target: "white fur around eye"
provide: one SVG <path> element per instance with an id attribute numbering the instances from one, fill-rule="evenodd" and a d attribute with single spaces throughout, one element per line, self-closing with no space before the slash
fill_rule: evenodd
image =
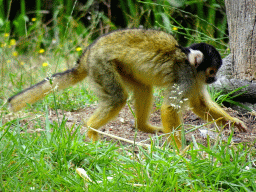
<path id="1" fill-rule="evenodd" d="M 191 64 L 195 66 L 197 66 L 202 63 L 203 59 L 203 54 L 202 52 L 197 50 L 190 49 L 189 48 L 190 52 L 188 55 L 188 59 L 190 63 Z"/>

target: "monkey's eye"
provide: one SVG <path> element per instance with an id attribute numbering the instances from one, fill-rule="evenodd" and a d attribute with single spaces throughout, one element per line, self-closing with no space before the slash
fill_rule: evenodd
<path id="1" fill-rule="evenodd" d="M 216 69 L 214 68 L 208 68 L 206 71 L 206 73 L 210 76 L 215 76 L 216 72 Z"/>
<path id="2" fill-rule="evenodd" d="M 211 75 L 215 73 L 215 70 L 210 70 L 209 73 Z"/>

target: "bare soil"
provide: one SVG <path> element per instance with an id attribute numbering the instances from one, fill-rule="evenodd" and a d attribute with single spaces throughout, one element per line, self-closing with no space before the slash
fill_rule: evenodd
<path id="1" fill-rule="evenodd" d="M 213 142 L 221 136 L 222 140 L 227 140 L 231 133 L 231 128 L 227 127 L 219 134 L 217 128 L 212 124 L 208 124 L 202 120 L 190 111 L 187 111 L 183 116 L 184 120 L 186 135 L 186 140 L 187 144 L 192 142 L 192 137 L 194 137 L 198 143 L 206 145 L 207 133 Z M 150 137 L 154 137 L 156 134 L 145 133 L 141 131 L 136 131 L 134 127 L 134 118 L 128 106 L 125 106 L 116 118 L 100 129 L 101 131 L 120 137 L 133 141 L 135 140 L 137 142 L 145 141 L 145 143 L 150 143 Z M 249 113 L 241 115 L 237 112 L 229 108 L 225 109 L 231 116 L 236 117 L 243 121 L 247 126 L 248 128 L 246 133 L 242 133 L 235 127 L 234 132 L 232 139 L 234 143 L 238 143 L 242 142 L 247 144 L 252 145 L 256 148 L 256 117 Z M 84 108 L 80 110 L 72 112 L 64 112 L 64 113 L 60 110 L 58 110 L 58 115 L 59 119 L 62 119 L 64 114 L 67 121 L 66 125 L 71 128 L 75 124 L 79 124 L 83 126 L 82 131 L 82 133 L 86 132 L 86 127 L 84 127 L 83 122 L 87 120 L 97 107 L 92 105 Z M 35 130 L 32 119 L 36 117 L 33 115 L 27 118 L 23 118 L 20 122 L 22 124 L 28 124 L 29 126 L 27 132 L 41 131 L 45 128 Z M 150 122 L 154 125 L 161 126 L 160 110 L 155 110 L 151 115 Z M 49 110 L 49 120 L 53 122 L 58 120 L 55 110 Z M 113 137 L 102 135 L 100 139 L 105 139 L 109 141 L 114 141 Z M 15 116 L 11 116 L 5 117 L 4 121 L 10 120 Z M 40 118 L 45 119 L 43 114 Z M 156 135 L 161 135 L 164 133 L 159 133 Z M 196 129 L 192 131 L 191 129 Z"/>

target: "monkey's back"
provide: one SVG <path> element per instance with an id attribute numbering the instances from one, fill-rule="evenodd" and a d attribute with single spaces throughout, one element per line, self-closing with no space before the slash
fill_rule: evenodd
<path id="1" fill-rule="evenodd" d="M 114 72 L 118 72 L 122 77 L 127 77 L 130 79 L 141 82 L 147 85 L 158 85 L 162 86 L 176 80 L 175 72 L 177 68 L 186 67 L 186 55 L 177 47 L 178 43 L 173 36 L 164 32 L 155 30 L 133 29 L 127 29 L 125 30 L 121 30 L 115 31 L 101 37 L 88 47 L 88 53 L 87 63 L 89 75 L 94 77 L 96 73 L 104 74 L 106 69 L 111 70 Z"/>

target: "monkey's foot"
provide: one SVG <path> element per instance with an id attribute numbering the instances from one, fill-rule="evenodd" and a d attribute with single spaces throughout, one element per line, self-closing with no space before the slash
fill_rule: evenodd
<path id="1" fill-rule="evenodd" d="M 87 136 L 93 141 L 98 141 L 99 140 L 99 136 L 97 132 L 90 129 L 89 129 L 87 133 Z"/>
<path id="2" fill-rule="evenodd" d="M 247 126 L 244 124 L 245 123 L 240 120 L 236 118 L 235 118 L 234 122 L 234 126 L 236 126 L 239 130 L 241 132 L 247 132 Z"/>
<path id="3" fill-rule="evenodd" d="M 180 136 L 174 135 L 176 134 L 171 134 L 167 140 L 167 142 L 171 144 L 174 148 L 176 148 L 180 150 L 182 149 L 182 144 Z"/>
<path id="4" fill-rule="evenodd" d="M 149 124 L 144 124 L 146 125 L 138 125 L 137 128 L 142 131 L 145 132 L 149 133 L 153 133 L 162 132 L 163 129 L 161 127 L 153 126 Z"/>

